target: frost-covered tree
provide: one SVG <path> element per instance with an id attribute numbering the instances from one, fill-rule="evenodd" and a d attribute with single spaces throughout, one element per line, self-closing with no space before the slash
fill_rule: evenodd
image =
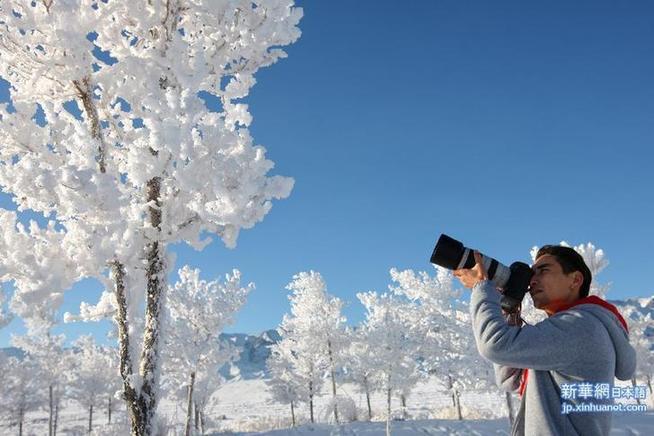
<path id="1" fill-rule="evenodd" d="M 208 370 L 197 373 L 194 391 L 195 429 L 200 430 L 200 434 L 204 434 L 206 426 L 206 411 L 209 406 L 213 395 L 217 390 L 221 386 L 225 383 L 225 379 L 220 374 L 217 370 Z M 233 347 L 232 351 L 237 354 L 237 349 Z"/>
<path id="2" fill-rule="evenodd" d="M 163 364 L 162 387 L 174 401 L 182 402 L 186 409 L 185 434 L 193 434 L 193 427 L 196 431 L 203 424 L 204 412 L 212 396 L 224 382 L 224 378 L 218 372 L 219 368 L 238 357 L 239 349 L 227 341 L 220 341 L 216 339 L 206 343 L 206 350 L 191 371 L 183 357 L 179 359 L 166 355 Z"/>
<path id="3" fill-rule="evenodd" d="M 5 293 L 0 286 L 0 329 L 10 323 L 13 318 L 12 314 L 5 308 L 5 304 L 6 298 Z"/>
<path id="4" fill-rule="evenodd" d="M 654 405 L 654 393 L 652 380 L 654 377 L 654 321 L 651 314 L 640 318 L 633 328 L 634 346 L 637 352 L 637 371 L 635 377 L 644 379 L 649 389 L 650 402 Z"/>
<path id="5" fill-rule="evenodd" d="M 294 341 L 287 339 L 283 339 L 271 347 L 271 354 L 266 362 L 270 375 L 270 379 L 266 382 L 274 400 L 281 403 L 290 405 L 291 417 L 293 428 L 297 423 L 295 413 L 295 409 L 299 401 L 303 399 L 303 394 L 306 390 L 307 382 L 297 373 L 297 369 L 300 365 L 298 361 L 298 355 L 293 349 Z"/>
<path id="6" fill-rule="evenodd" d="M 408 302 L 393 294 L 385 294 L 379 295 L 375 292 L 357 293 L 358 298 L 365 308 L 366 312 L 366 317 L 360 329 L 366 332 L 366 336 L 374 353 L 369 361 L 369 365 L 373 370 L 374 386 L 386 393 L 387 414 L 387 435 L 390 431 L 391 409 L 391 394 L 406 395 L 420 378 L 418 361 L 420 342 L 419 332 L 415 327 L 415 319 L 419 314 L 414 304 Z"/>
<path id="7" fill-rule="evenodd" d="M 345 318 L 341 315 L 342 305 L 341 300 L 328 294 L 326 284 L 319 272 L 310 271 L 296 274 L 286 288 L 293 292 L 289 297 L 291 305 L 291 316 L 285 315 L 280 327 L 282 338 L 288 338 L 295 348 L 293 352 L 297 353 L 298 374 L 309 382 L 309 401 L 311 422 L 314 422 L 313 405 L 313 397 L 319 388 L 318 381 L 324 371 L 328 373 L 331 381 L 332 389 L 332 403 L 335 422 L 339 423 L 337 399 L 336 374 L 341 364 L 342 356 L 347 342 L 345 332 Z"/>
<path id="8" fill-rule="evenodd" d="M 23 318 L 53 317 L 62 302 L 62 293 L 84 277 L 96 278 L 106 286 L 102 302 L 114 305 L 120 348 L 120 367 L 133 435 L 153 434 L 156 430 L 154 419 L 158 395 L 159 353 L 162 301 L 169 264 L 168 245 L 183 241 L 200 249 L 210 242 L 203 234 L 217 234 L 229 248 L 235 246 L 239 230 L 252 227 L 269 212 L 272 200 L 289 196 L 293 180 L 268 174 L 274 164 L 265 158 L 265 149 L 254 144 L 248 128 L 252 118 L 243 99 L 255 83 L 254 73 L 286 55 L 279 47 L 294 42 L 300 35 L 297 25 L 303 12 L 290 0 L 88 0 L 42 1 L 5 0 L 0 5 L 0 76 L 10 84 L 11 103 L 0 108 L 0 188 L 11 196 L 19 211 L 31 210 L 51 220 L 44 228 L 33 222 L 25 227 L 16 211 L 0 210 L 0 252 L 9 254 L 0 258 L 0 280 L 13 282 L 15 289 L 11 307 Z M 215 112 L 209 111 L 203 98 L 213 98 L 220 103 Z"/>
<path id="9" fill-rule="evenodd" d="M 458 417 L 462 419 L 460 396 L 463 390 L 472 388 L 479 389 L 489 385 L 488 374 L 492 374 L 492 368 L 478 353 L 475 347 L 466 303 L 461 300 L 461 290 L 454 287 L 452 272 L 436 265 L 436 275 L 431 275 L 424 271 L 403 270 L 391 269 L 390 273 L 393 284 L 388 288 L 396 295 L 403 296 L 415 304 L 415 309 L 418 313 L 414 320 L 414 328 L 422 339 L 420 346 L 420 359 L 423 371 L 430 375 L 436 375 L 444 382 L 452 399 L 452 405 L 456 408 Z"/>
<path id="10" fill-rule="evenodd" d="M 446 362 L 445 367 L 457 414 L 459 420 L 463 419 L 461 399 L 461 394 L 465 391 L 497 391 L 494 372 L 492 364 L 481 356 L 477 349 L 473 333 L 471 316 L 467 303 L 462 302 L 456 316 L 457 332 L 457 340 L 458 346 L 456 351 Z"/>
<path id="11" fill-rule="evenodd" d="M 22 349 L 39 368 L 40 372 L 39 383 L 40 388 L 44 393 L 44 397 L 48 398 L 47 407 L 49 413 L 48 426 L 50 436 L 56 435 L 59 410 L 62 401 L 67 392 L 67 386 L 74 368 L 74 360 L 69 350 L 64 350 L 63 346 L 65 335 L 54 335 L 50 333 L 51 325 L 45 322 L 39 331 L 33 330 L 28 335 L 20 336 L 12 336 L 12 345 Z"/>
<path id="12" fill-rule="evenodd" d="M 652 404 L 654 404 L 654 393 L 652 389 L 652 379 L 654 376 L 654 297 L 633 301 L 628 300 L 626 304 L 621 304 L 620 309 L 628 323 L 629 329 L 630 342 L 636 350 L 637 356 L 637 363 L 634 384 L 637 379 L 644 380 L 648 387 Z"/>
<path id="13" fill-rule="evenodd" d="M 108 419 L 110 423 L 111 409 L 111 399 L 119 388 L 118 357 L 115 350 L 101 347 L 96 344 L 92 336 L 86 335 L 77 339 L 74 343 L 76 352 L 74 357 L 77 363 L 71 378 L 70 396 L 88 410 L 88 432 L 92 432 L 94 409 L 106 400 L 108 407 Z"/>
<path id="14" fill-rule="evenodd" d="M 14 357 L 10 357 L 4 363 L 2 368 L 3 374 L 3 382 L 0 397 L 0 415 L 8 419 L 18 426 L 18 435 L 22 436 L 25 415 L 28 411 L 32 411 L 42 406 L 47 401 L 39 381 L 41 374 L 40 369 L 38 364 L 28 357 L 21 360 Z"/>
<path id="15" fill-rule="evenodd" d="M 0 351 L 0 386 L 4 386 L 5 384 L 6 368 L 5 370 L 7 364 L 8 366 L 8 361 L 9 357 L 4 352 Z"/>
<path id="16" fill-rule="evenodd" d="M 306 402 L 309 407 L 309 417 L 311 422 L 315 423 L 314 408 L 314 399 L 317 393 L 319 393 L 324 383 L 323 373 L 326 366 L 326 361 L 325 356 L 317 351 L 315 346 L 308 341 L 306 337 L 297 334 L 292 330 L 285 329 L 284 325 L 289 316 L 285 315 L 281 325 L 278 329 L 281 337 L 280 341 L 275 344 L 271 347 L 271 355 L 283 355 L 284 359 L 288 359 L 292 368 L 287 374 L 290 378 L 289 382 L 293 387 L 296 392 L 298 402 Z"/>
<path id="17" fill-rule="evenodd" d="M 346 376 L 347 380 L 353 383 L 361 393 L 365 394 L 368 414 L 368 419 L 372 420 L 371 394 L 378 389 L 375 385 L 374 368 L 368 364 L 374 357 L 376 350 L 367 338 L 368 330 L 361 328 L 357 328 L 350 332 L 349 339 L 349 346 L 346 352 Z"/>
<path id="18" fill-rule="evenodd" d="M 166 336 L 165 359 L 165 371 L 171 378 L 187 388 L 187 411 L 186 434 L 190 434 L 192 412 L 194 383 L 199 372 L 216 372 L 220 366 L 233 357 L 234 353 L 219 349 L 219 337 L 225 326 L 233 322 L 234 313 L 240 309 L 245 302 L 248 294 L 255 286 L 251 283 L 242 288 L 240 283 L 241 273 L 234 269 L 231 275 L 227 274 L 223 283 L 217 280 L 208 282 L 200 279 L 200 270 L 185 265 L 178 271 L 179 279 L 169 290 L 167 298 Z"/>

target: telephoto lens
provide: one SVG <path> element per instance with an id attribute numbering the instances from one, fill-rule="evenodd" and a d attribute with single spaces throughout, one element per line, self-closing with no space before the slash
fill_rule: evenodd
<path id="1" fill-rule="evenodd" d="M 430 259 L 431 263 L 439 265 L 450 270 L 465 269 L 469 269 L 475 266 L 474 250 L 464 246 L 462 243 L 442 233 L 437 243 Z M 483 265 L 489 279 L 495 283 L 496 287 L 501 288 L 505 287 L 509 279 L 511 273 L 510 268 L 504 265 L 492 258 L 480 253 L 482 257 Z"/>
<path id="2" fill-rule="evenodd" d="M 529 265 L 522 262 L 514 262 L 509 268 L 495 259 L 480 253 L 483 265 L 489 279 L 501 290 L 503 295 L 501 303 L 504 310 L 510 312 L 518 309 L 527 291 L 531 277 L 533 273 Z M 464 269 L 469 269 L 475 266 L 474 250 L 466 247 L 460 242 L 442 233 L 433 251 L 430 261 L 432 263 L 451 270 Z"/>

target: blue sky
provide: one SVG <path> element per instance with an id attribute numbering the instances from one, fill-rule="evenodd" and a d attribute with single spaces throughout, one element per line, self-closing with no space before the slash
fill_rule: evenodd
<path id="1" fill-rule="evenodd" d="M 533 2 L 513 1 L 334 1 L 298 2 L 304 9 L 301 39 L 287 49 L 289 57 L 257 74 L 257 84 L 247 100 L 255 120 L 251 128 L 256 142 L 265 146 L 276 165 L 274 173 L 295 177 L 296 185 L 289 199 L 277 202 L 263 222 L 241 234 L 236 250 L 228 250 L 217 240 L 200 254 L 187 247 L 174 247 L 179 267 L 186 262 L 201 269 L 208 280 L 238 267 L 257 287 L 229 331 L 255 333 L 277 326 L 288 307 L 286 285 L 297 272 L 312 269 L 322 272 L 331 293 L 347 301 L 346 316 L 354 323 L 364 314 L 355 297 L 356 291 L 387 289 L 390 267 L 430 270 L 429 257 L 439 233 L 447 233 L 507 264 L 515 260 L 529 261 L 530 247 L 565 240 L 575 245 L 591 241 L 604 250 L 611 263 L 597 280 L 612 283 L 609 299 L 652 295 L 654 220 L 652 169 L 654 130 L 654 2 L 564 1 Z M 68 292 L 64 310 L 76 311 L 81 299 L 94 300 L 100 292 L 95 282 L 85 281 Z M 71 324 L 57 329 L 71 337 L 91 331 L 101 339 L 110 324 Z M 7 346 L 9 334 L 22 332 L 19 321 L 0 331 L 0 346 Z M 0 100 L 7 98 L 6 86 L 0 84 Z M 2 207 L 11 207 L 6 196 L 0 198 Z"/>

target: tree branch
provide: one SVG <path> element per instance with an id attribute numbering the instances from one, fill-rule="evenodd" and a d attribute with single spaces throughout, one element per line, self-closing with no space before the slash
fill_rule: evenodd
<path id="1" fill-rule="evenodd" d="M 93 102 L 92 89 L 90 82 L 90 78 L 88 76 L 81 80 L 73 80 L 73 83 L 78 92 L 78 96 L 82 103 L 90 124 L 91 136 L 99 142 L 98 151 L 98 164 L 101 173 L 106 173 L 106 145 L 102 133 L 97 108 Z"/>

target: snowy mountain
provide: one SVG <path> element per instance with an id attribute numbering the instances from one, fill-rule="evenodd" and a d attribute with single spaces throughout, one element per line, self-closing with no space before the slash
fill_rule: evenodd
<path id="1" fill-rule="evenodd" d="M 622 300 L 607 300 L 611 303 L 615 305 L 626 319 L 628 323 L 632 320 L 638 319 L 641 316 L 645 316 L 649 315 L 654 320 L 654 296 L 649 297 L 645 297 Z M 654 331 L 652 333 L 654 336 Z"/>
<path id="2" fill-rule="evenodd" d="M 25 352 L 19 348 L 15 347 L 6 347 L 4 348 L 0 348 L 0 354 L 1 354 L 7 357 L 15 357 L 21 360 L 22 360 L 25 354 Z"/>
<path id="3" fill-rule="evenodd" d="M 654 296 L 647 297 L 633 298 L 625 300 L 607 300 L 612 304 L 613 304 L 617 307 L 623 312 L 626 307 L 636 308 L 636 311 L 644 315 L 650 314 L 654 319 Z"/>
<path id="4" fill-rule="evenodd" d="M 654 319 L 654 296 L 646 297 L 630 299 L 623 301 L 609 301 L 617 307 L 626 319 L 628 324 L 633 322 L 637 324 L 637 320 L 642 319 L 648 316 L 652 319 Z M 641 333 L 647 338 L 654 338 L 654 327 L 647 325 Z M 651 345 L 650 350 L 654 351 L 654 345 Z"/>
<path id="5" fill-rule="evenodd" d="M 270 356 L 270 347 L 281 339 L 279 334 L 276 330 L 272 329 L 264 332 L 258 336 L 237 333 L 225 334 L 220 335 L 221 340 L 228 341 L 240 349 L 240 355 L 239 359 L 229 367 L 221 369 L 221 373 L 227 378 L 254 379 L 267 377 L 266 359 Z"/>

